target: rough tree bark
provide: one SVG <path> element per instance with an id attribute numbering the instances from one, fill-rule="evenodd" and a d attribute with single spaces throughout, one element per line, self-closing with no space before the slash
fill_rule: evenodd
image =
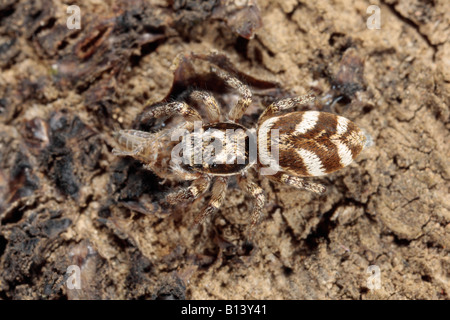
<path id="1" fill-rule="evenodd" d="M 449 158 L 450 48 L 449 1 L 379 1 L 381 29 L 370 29 L 366 26 L 368 1 L 289 1 L 260 0 L 256 9 L 252 0 L 247 8 L 230 1 L 111 1 L 112 3 L 77 1 L 81 11 L 81 30 L 66 28 L 66 5 L 56 0 L 5 0 L 0 3 L 0 299 L 131 299 L 135 298 L 248 299 L 448 299 L 450 267 Z M 137 118 L 147 104 L 167 98 L 180 98 L 192 83 L 179 81 L 170 63 L 181 52 L 207 53 L 213 50 L 229 56 L 232 66 L 253 89 L 257 98 L 242 121 L 251 127 L 269 100 L 314 90 L 318 97 L 317 108 L 344 115 L 369 132 L 375 142 L 351 166 L 319 180 L 327 186 L 327 193 L 321 196 L 275 184 L 255 175 L 254 179 L 263 187 L 269 199 L 253 243 L 244 242 L 245 228 L 249 223 L 250 201 L 235 183 L 231 183 L 224 206 L 202 226 L 192 229 L 193 217 L 208 197 L 190 205 L 169 208 L 163 217 L 135 211 L 142 201 L 156 199 L 184 183 L 161 180 L 131 159 L 112 156 L 112 132 L 119 128 L 157 129 L 160 123 L 140 124 Z M 233 95 L 210 82 L 204 64 L 193 62 L 195 85 L 207 87 L 224 102 L 232 101 Z M 82 290 L 69 290 L 65 284 L 69 264 L 81 267 Z M 367 283 L 369 265 L 381 268 L 381 289 L 371 290 Z"/>

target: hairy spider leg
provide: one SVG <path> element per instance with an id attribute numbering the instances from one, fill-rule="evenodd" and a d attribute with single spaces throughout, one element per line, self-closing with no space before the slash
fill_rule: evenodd
<path id="1" fill-rule="evenodd" d="M 248 86 L 244 84 L 239 80 L 228 73 L 218 68 L 212 67 L 211 66 L 211 70 L 227 83 L 231 87 L 237 90 L 240 96 L 238 101 L 231 109 L 228 116 L 230 120 L 235 121 L 239 120 L 243 115 L 251 103 L 252 101 L 252 95 L 251 91 Z"/>
<path id="2" fill-rule="evenodd" d="M 276 182 L 285 184 L 299 189 L 303 189 L 316 193 L 323 193 L 327 190 L 326 189 L 323 185 L 306 181 L 300 177 L 292 176 L 282 172 L 279 172 L 273 175 L 267 175 L 266 177 L 270 180 Z"/>
<path id="3" fill-rule="evenodd" d="M 205 91 L 194 90 L 190 95 L 191 98 L 197 102 L 202 103 L 206 106 L 206 111 L 208 119 L 211 123 L 216 123 L 220 121 L 221 114 L 218 103 L 212 94 L 209 93 Z"/>
<path id="4" fill-rule="evenodd" d="M 207 206 L 203 209 L 201 213 L 196 216 L 194 222 L 195 225 L 202 223 L 205 219 L 205 218 L 214 213 L 220 208 L 225 198 L 227 188 L 228 184 L 228 177 L 216 177 L 213 184 L 211 198 Z"/>
<path id="5" fill-rule="evenodd" d="M 261 216 L 262 211 L 266 202 L 266 198 L 264 194 L 263 189 L 255 183 L 250 180 L 246 175 L 242 175 L 238 177 L 238 183 L 241 188 L 248 194 L 253 197 L 253 206 L 251 216 L 252 221 L 248 229 L 248 237 L 249 239 L 253 238 L 254 229 L 259 221 Z"/>
<path id="6" fill-rule="evenodd" d="M 262 124 L 266 120 L 272 117 L 276 114 L 282 111 L 287 110 L 300 105 L 305 105 L 314 101 L 315 97 L 311 92 L 309 94 L 297 97 L 292 98 L 288 98 L 281 100 L 275 102 L 268 106 L 261 115 L 258 121 L 258 126 Z"/>

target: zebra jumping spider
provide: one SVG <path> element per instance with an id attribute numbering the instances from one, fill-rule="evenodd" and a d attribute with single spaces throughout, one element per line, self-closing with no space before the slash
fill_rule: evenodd
<path id="1" fill-rule="evenodd" d="M 121 149 L 114 149 L 113 154 L 120 156 L 131 156 L 143 162 L 146 168 L 153 171 L 162 178 L 174 178 L 192 181 L 191 185 L 168 194 L 165 199 L 171 205 L 187 201 L 194 201 L 212 187 L 210 201 L 195 218 L 195 224 L 201 223 L 205 218 L 218 210 L 224 201 L 228 183 L 230 176 L 236 176 L 239 186 L 254 198 L 249 231 L 250 238 L 265 205 L 266 198 L 261 187 L 249 179 L 248 172 L 249 168 L 272 169 L 272 173 L 265 176 L 270 180 L 317 193 L 323 193 L 326 189 L 322 185 L 306 181 L 304 177 L 320 176 L 333 172 L 350 164 L 364 148 L 366 137 L 360 128 L 346 118 L 329 113 L 316 111 L 305 111 L 282 113 L 296 106 L 308 104 L 314 100 L 313 94 L 280 100 L 269 105 L 260 116 L 256 126 L 253 140 L 249 136 L 250 130 L 238 123 L 252 101 L 252 91 L 239 80 L 217 66 L 212 65 L 211 70 L 230 87 L 238 92 L 240 98 L 224 118 L 218 103 L 212 94 L 206 91 L 193 91 L 189 97 L 207 109 L 205 122 L 198 111 L 183 101 L 177 101 L 155 106 L 142 115 L 141 121 L 163 117 L 182 116 L 185 121 L 175 129 L 182 129 L 185 133 L 176 137 L 182 137 L 184 142 L 193 142 L 194 146 L 193 152 L 187 154 L 186 149 L 182 150 L 184 161 L 175 161 L 174 156 L 181 154 L 173 151 L 173 143 L 167 138 L 177 130 L 165 128 L 155 133 L 133 130 L 121 130 L 115 133 L 115 137 Z M 211 135 L 216 140 L 221 140 L 221 148 L 211 148 Z M 258 148 L 258 157 L 251 159 L 252 140 Z M 236 139 L 226 139 L 229 131 L 247 133 L 238 135 Z M 197 156 L 205 153 L 209 155 L 195 162 Z M 162 154 L 164 159 L 158 159 Z M 200 144 L 194 142 L 199 139 Z"/>

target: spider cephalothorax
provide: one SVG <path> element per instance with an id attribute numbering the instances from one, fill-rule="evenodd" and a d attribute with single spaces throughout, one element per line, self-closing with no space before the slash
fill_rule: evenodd
<path id="1" fill-rule="evenodd" d="M 225 118 L 213 95 L 205 91 L 193 91 L 190 97 L 206 107 L 206 119 L 202 119 L 198 111 L 185 103 L 178 101 L 156 106 L 149 110 L 141 117 L 141 121 L 159 117 L 184 116 L 185 122 L 177 127 L 152 133 L 135 130 L 122 130 L 116 133 L 116 138 L 123 150 L 113 149 L 114 154 L 124 156 L 133 156 L 141 161 L 151 170 L 163 178 L 173 177 L 192 181 L 190 186 L 167 195 L 166 200 L 170 205 L 185 201 L 192 201 L 207 191 L 212 183 L 212 195 L 208 204 L 195 219 L 195 223 L 200 223 L 207 216 L 218 209 L 224 201 L 228 180 L 232 176 L 236 176 L 240 187 L 254 198 L 250 234 L 258 221 L 265 202 L 265 197 L 261 187 L 249 180 L 247 172 L 250 168 L 256 168 L 270 180 L 318 193 L 326 191 L 322 185 L 306 181 L 301 177 L 319 176 L 333 172 L 351 163 L 364 147 L 366 138 L 362 131 L 350 120 L 330 113 L 315 111 L 309 111 L 282 113 L 296 106 L 312 102 L 315 98 L 311 95 L 280 100 L 267 107 L 260 117 L 256 129 L 252 131 L 237 123 L 251 103 L 252 94 L 249 88 L 240 81 L 219 68 L 210 69 L 228 85 L 238 91 L 240 98 Z M 183 143 L 173 146 L 174 136 L 183 138 Z M 163 153 L 166 159 L 157 159 Z"/>

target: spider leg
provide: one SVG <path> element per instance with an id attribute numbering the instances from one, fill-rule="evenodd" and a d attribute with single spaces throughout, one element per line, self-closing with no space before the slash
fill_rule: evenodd
<path id="1" fill-rule="evenodd" d="M 219 177 L 215 179 L 213 185 L 211 198 L 207 206 L 203 209 L 201 213 L 196 216 L 194 222 L 195 225 L 202 223 L 205 219 L 205 218 L 218 210 L 222 204 L 224 200 L 228 184 L 228 177 Z"/>
<path id="2" fill-rule="evenodd" d="M 137 201 L 121 201 L 120 204 L 121 205 L 131 210 L 131 211 L 135 211 L 146 215 L 154 215 L 158 217 L 164 217 L 167 213 L 167 211 L 157 202 L 159 201 L 151 201 L 147 198 L 143 198 L 145 199 L 140 199 Z"/>
<path id="3" fill-rule="evenodd" d="M 180 164 L 172 163 L 171 162 L 170 169 L 171 167 L 171 172 L 178 178 L 182 180 L 191 181 L 197 179 L 199 176 L 200 175 L 196 172 L 190 172 L 184 169 Z"/>
<path id="4" fill-rule="evenodd" d="M 325 186 L 322 185 L 317 183 L 308 182 L 303 179 L 299 177 L 293 176 L 287 175 L 289 174 L 281 173 L 280 172 L 274 175 L 267 175 L 266 177 L 271 180 L 277 182 L 278 182 L 292 186 L 296 188 L 303 189 L 316 193 L 324 193 L 326 190 Z"/>
<path id="5" fill-rule="evenodd" d="M 196 110 L 189 106 L 184 102 L 177 101 L 170 103 L 154 107 L 148 110 L 141 115 L 141 121 L 146 121 L 153 118 L 157 118 L 167 116 L 181 115 L 186 117 L 187 120 L 192 121 L 202 121 L 200 114 Z"/>
<path id="6" fill-rule="evenodd" d="M 248 176 L 238 176 L 238 182 L 241 188 L 247 193 L 251 195 L 254 199 L 253 203 L 253 207 L 251 215 L 251 219 L 252 221 L 248 229 L 248 236 L 250 239 L 253 237 L 253 233 L 256 225 L 259 222 L 261 215 L 263 209 L 266 201 L 266 197 L 265 196 L 262 188 L 255 183 L 249 180 Z"/>
<path id="7" fill-rule="evenodd" d="M 211 66 L 211 70 L 227 83 L 231 87 L 237 90 L 240 95 L 238 102 L 233 106 L 228 115 L 230 120 L 235 121 L 239 120 L 243 115 L 251 103 L 252 101 L 252 94 L 250 89 L 239 80 L 228 73 L 220 69 Z"/>
<path id="8" fill-rule="evenodd" d="M 114 148 L 112 151 L 113 155 L 120 156 L 130 156 L 138 158 L 143 152 L 144 150 L 144 144 L 137 146 L 130 150 L 121 150 Z"/>
<path id="9" fill-rule="evenodd" d="M 299 105 L 305 105 L 315 100 L 315 96 L 311 93 L 297 97 L 280 100 L 273 103 L 267 107 L 261 115 L 258 121 L 258 125 L 262 124 L 266 120 L 276 114 L 284 110 L 287 110 Z"/>
<path id="10" fill-rule="evenodd" d="M 196 200 L 194 199 L 198 198 L 202 194 L 209 188 L 211 181 L 211 177 L 207 175 L 200 175 L 200 177 L 192 182 L 192 184 L 188 187 L 171 193 L 166 196 L 166 201 L 170 204 L 176 204 L 180 202 Z"/>
<path id="11" fill-rule="evenodd" d="M 203 91 L 196 91 L 198 90 L 191 92 L 190 97 L 195 101 L 203 103 L 206 107 L 207 116 L 211 123 L 215 123 L 220 121 L 221 112 L 220 111 L 219 106 L 214 96 L 207 92 Z"/>
<path id="12" fill-rule="evenodd" d="M 113 133 L 113 136 L 117 142 L 124 149 L 122 150 L 116 149 L 115 148 L 111 151 L 114 155 L 123 156 L 138 156 L 143 153 L 145 143 L 152 138 L 153 134 L 146 132 L 135 130 L 122 130 Z"/>

